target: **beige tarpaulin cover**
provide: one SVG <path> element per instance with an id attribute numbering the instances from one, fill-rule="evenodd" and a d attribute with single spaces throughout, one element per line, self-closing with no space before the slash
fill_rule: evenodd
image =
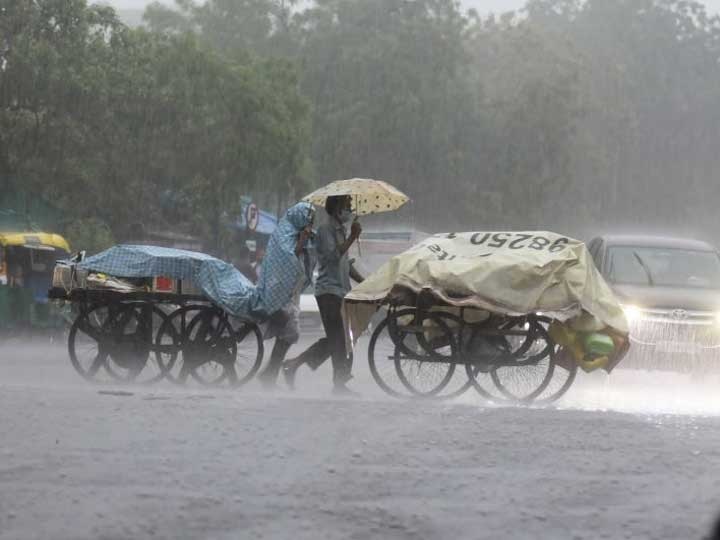
<path id="1" fill-rule="evenodd" d="M 494 313 L 515 316 L 541 311 L 560 320 L 567 320 L 585 313 L 591 315 L 598 329 L 609 327 L 623 334 L 628 334 L 628 325 L 622 309 L 613 293 L 596 268 L 584 243 L 550 232 L 477 232 L 444 234 L 432 236 L 392 259 L 350 292 L 345 299 L 345 314 L 351 335 L 356 339 L 366 328 L 379 303 L 388 301 L 405 289 L 416 293 L 426 289 L 443 302 L 458 307 L 474 307 Z"/>

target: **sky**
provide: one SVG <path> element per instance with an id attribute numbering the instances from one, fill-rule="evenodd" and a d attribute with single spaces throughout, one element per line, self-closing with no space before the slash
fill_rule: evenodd
<path id="1" fill-rule="evenodd" d="M 525 3 L 526 0 L 462 0 L 465 5 L 476 8 L 480 12 L 506 11 L 516 9 L 522 7 Z M 720 12 L 720 0 L 701 0 L 701 3 L 705 4 L 708 10 L 716 12 Z"/>
<path id="2" fill-rule="evenodd" d="M 473 7 L 482 13 L 513 10 L 523 6 L 526 0 L 463 0 L 463 3 L 469 7 Z M 108 0 L 109 3 L 119 9 L 142 9 L 145 5 L 149 4 L 151 0 Z M 703 0 L 708 9 L 716 12 L 720 12 L 720 0 Z M 170 0 L 163 0 L 163 3 L 174 3 Z"/>

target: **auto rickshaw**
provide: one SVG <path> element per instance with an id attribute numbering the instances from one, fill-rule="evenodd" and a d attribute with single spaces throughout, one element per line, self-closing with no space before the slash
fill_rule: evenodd
<path id="1" fill-rule="evenodd" d="M 54 329 L 62 326 L 63 320 L 59 308 L 48 301 L 47 292 L 51 287 L 54 267 L 57 260 L 67 258 L 70 251 L 67 241 L 59 234 L 32 232 L 0 232 L 0 330 L 9 331 L 25 329 Z"/>

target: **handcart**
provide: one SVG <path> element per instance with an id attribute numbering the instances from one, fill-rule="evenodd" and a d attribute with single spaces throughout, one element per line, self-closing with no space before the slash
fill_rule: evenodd
<path id="1" fill-rule="evenodd" d="M 370 372 L 380 388 L 394 397 L 447 398 L 456 397 L 473 388 L 490 401 L 548 404 L 562 397 L 573 384 L 580 366 L 587 371 L 603 368 L 610 372 L 628 352 L 627 325 L 621 308 L 593 265 L 582 242 L 547 232 L 507 233 L 462 233 L 433 236 L 394 258 L 345 297 L 345 312 L 351 339 L 365 331 L 373 320 L 377 321 L 369 340 L 368 359 Z"/>
<path id="2" fill-rule="evenodd" d="M 165 380 L 184 385 L 189 379 L 208 386 L 239 386 L 251 380 L 261 366 L 264 352 L 263 337 L 257 322 L 232 316 L 184 280 L 160 277 L 123 280 L 90 274 L 74 265 L 61 263 L 56 267 L 50 299 L 73 303 L 76 314 L 68 335 L 68 350 L 71 362 L 76 371 L 86 380 L 150 384 Z"/>

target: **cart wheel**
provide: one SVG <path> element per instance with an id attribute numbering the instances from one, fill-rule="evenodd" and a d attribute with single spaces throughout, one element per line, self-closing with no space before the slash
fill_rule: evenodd
<path id="1" fill-rule="evenodd" d="M 533 404 L 546 405 L 555 402 L 565 394 L 573 384 L 577 374 L 578 368 L 577 364 L 572 364 L 572 368 L 568 369 L 557 364 L 555 364 L 553 375 L 547 386 L 538 396 L 533 399 Z"/>
<path id="2" fill-rule="evenodd" d="M 555 366 L 552 378 L 546 388 L 532 402 L 536 404 L 546 405 L 554 402 L 561 398 L 569 389 L 574 382 L 578 371 L 578 365 L 574 362 L 568 363 L 566 367 L 563 363 L 559 363 L 555 362 Z M 538 323 L 547 331 L 553 320 L 547 317 L 537 317 Z M 551 343 L 555 357 L 557 359 L 558 348 L 555 343 Z"/>
<path id="3" fill-rule="evenodd" d="M 162 367 L 166 379 L 175 384 L 185 384 L 190 372 L 182 369 L 183 363 L 183 346 L 187 338 L 189 324 L 201 310 L 209 309 L 207 305 L 187 305 L 174 310 L 162 323 L 156 335 L 154 348 L 156 361 Z"/>
<path id="4" fill-rule="evenodd" d="M 185 380 L 188 374 L 201 384 L 208 386 L 217 386 L 226 382 L 232 386 L 241 386 L 252 378 L 261 366 L 264 349 L 262 335 L 256 324 L 248 322 L 239 322 L 236 329 L 228 317 L 221 311 L 215 308 L 206 308 L 198 313 L 189 324 L 183 344 L 183 361 L 180 378 Z"/>
<path id="5" fill-rule="evenodd" d="M 499 325 L 497 329 L 500 333 L 499 335 L 483 335 L 482 331 L 487 327 L 482 325 L 474 327 L 464 349 L 466 360 L 466 373 L 471 384 L 480 395 L 486 399 L 499 402 L 506 402 L 508 397 L 498 391 L 493 381 L 491 373 L 498 364 L 507 363 L 521 357 L 528 351 L 534 340 L 534 336 L 528 331 L 519 336 L 502 335 L 502 330 L 517 331 L 518 326 L 526 327 L 526 319 L 514 319 Z"/>
<path id="6" fill-rule="evenodd" d="M 145 302 L 136 302 L 121 305 L 112 322 L 112 333 L 111 346 L 106 365 L 107 372 L 116 380 L 141 384 L 150 384 L 155 383 L 165 378 L 169 368 L 166 364 L 158 361 L 157 356 L 151 355 L 157 332 L 167 318 L 166 314 L 156 306 Z"/>
<path id="7" fill-rule="evenodd" d="M 399 380 L 395 366 L 395 359 L 400 353 L 391 336 L 388 326 L 388 318 L 385 318 L 377 325 L 372 334 L 369 342 L 368 351 L 368 363 L 371 374 L 373 378 L 380 388 L 388 395 L 399 398 L 404 398 L 412 396 Z"/>
<path id="8" fill-rule="evenodd" d="M 467 344 L 469 340 L 472 327 L 464 323 L 460 317 L 454 314 L 442 311 L 432 311 L 433 316 L 441 318 L 451 330 L 455 340 L 459 356 L 454 357 L 461 359 L 455 364 L 465 364 L 467 360 L 466 358 Z M 450 399 L 458 397 L 466 392 L 472 387 L 472 382 L 464 369 L 455 369 L 452 378 L 448 383 L 435 397 L 442 399 Z M 426 342 L 422 336 L 419 336 L 424 347 Z"/>
<path id="9" fill-rule="evenodd" d="M 553 377 L 555 366 L 555 346 L 544 327 L 534 319 L 518 321 L 516 328 L 521 325 L 527 335 L 519 335 L 507 336 L 511 351 L 520 351 L 521 354 L 513 352 L 507 363 L 512 365 L 503 365 L 494 367 L 490 373 L 493 382 L 505 399 L 523 403 L 530 403 L 540 396 L 547 387 Z M 532 339 L 531 346 L 525 347 L 528 338 Z"/>
<path id="10" fill-rule="evenodd" d="M 80 313 L 72 324 L 68 336 L 68 350 L 71 362 L 77 373 L 87 380 L 92 381 L 99 381 L 103 379 L 103 375 L 107 375 L 105 368 L 108 355 L 110 335 L 108 327 L 111 319 L 109 306 L 101 305 Z"/>
<path id="11" fill-rule="evenodd" d="M 413 396 L 425 398 L 435 397 L 446 387 L 454 375 L 458 350 L 455 338 L 450 329 L 443 319 L 433 313 L 425 313 L 422 320 L 418 319 L 416 310 L 410 309 L 396 313 L 388 318 L 389 333 L 399 353 L 394 355 L 394 363 L 398 378 L 403 385 Z"/>
<path id="12" fill-rule="evenodd" d="M 236 321 L 230 318 L 230 323 L 234 329 L 236 345 L 236 353 L 234 361 L 229 367 L 230 371 L 230 383 L 234 386 L 242 386 L 251 380 L 259 370 L 262 364 L 264 353 L 264 343 L 262 333 L 257 324 L 246 321 Z"/>

